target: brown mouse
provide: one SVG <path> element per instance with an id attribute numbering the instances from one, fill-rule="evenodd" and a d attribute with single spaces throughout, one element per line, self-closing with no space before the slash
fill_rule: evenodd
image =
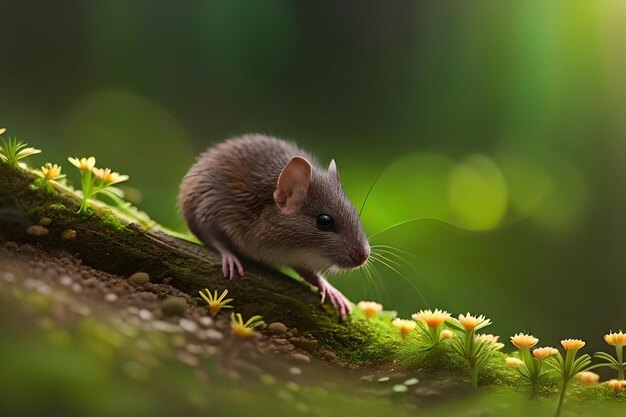
<path id="1" fill-rule="evenodd" d="M 335 162 L 331 161 L 327 171 L 319 167 L 313 157 L 292 143 L 259 134 L 247 134 L 215 145 L 200 155 L 181 182 L 179 199 L 182 213 L 191 231 L 204 243 L 213 247 L 221 254 L 224 276 L 231 279 L 237 274 L 244 276 L 244 269 L 238 257 L 240 256 L 272 266 L 289 266 L 310 283 L 318 288 L 323 302 L 327 296 L 342 318 L 346 318 L 350 310 L 350 302 L 321 275 L 356 268 L 364 264 L 370 255 L 370 247 L 356 209 L 343 192 Z"/>

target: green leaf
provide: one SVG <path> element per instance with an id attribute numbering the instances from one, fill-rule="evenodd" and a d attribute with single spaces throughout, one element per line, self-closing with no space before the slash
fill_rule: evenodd
<path id="1" fill-rule="evenodd" d="M 484 321 L 475 327 L 474 331 L 477 331 L 486 327 L 490 325 L 491 324 L 491 320 L 489 319 L 485 319 L 485 321 Z"/>
<path id="2" fill-rule="evenodd" d="M 596 358 L 600 358 L 606 360 L 606 361 L 614 364 L 619 365 L 619 363 L 614 357 L 609 354 L 605 352 L 598 352 L 594 354 L 595 359 Z"/>
<path id="3" fill-rule="evenodd" d="M 465 328 L 455 319 L 447 319 L 445 323 L 450 327 L 461 332 L 465 333 Z"/>

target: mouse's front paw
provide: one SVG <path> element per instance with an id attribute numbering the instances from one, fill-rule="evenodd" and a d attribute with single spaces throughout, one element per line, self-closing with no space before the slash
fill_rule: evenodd
<path id="1" fill-rule="evenodd" d="M 347 298 L 338 290 L 334 287 L 326 280 L 323 278 L 319 278 L 319 290 L 321 297 L 321 301 L 323 304 L 327 296 L 333 306 L 338 312 L 342 321 L 345 321 L 351 311 L 351 304 Z"/>

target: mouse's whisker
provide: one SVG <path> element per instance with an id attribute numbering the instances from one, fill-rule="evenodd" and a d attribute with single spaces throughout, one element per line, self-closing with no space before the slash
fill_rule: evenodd
<path id="1" fill-rule="evenodd" d="M 426 305 L 427 303 L 425 298 L 423 294 L 419 288 L 410 280 L 403 274 L 399 270 L 393 263 L 388 261 L 388 259 L 380 257 L 380 254 L 371 254 L 370 257 L 384 266 L 388 269 L 392 271 L 400 277 L 414 289 L 419 296 L 423 304 Z"/>
<path id="2" fill-rule="evenodd" d="M 360 270 L 367 279 L 367 283 L 372 293 L 376 293 L 371 273 L 369 266 L 364 264 L 362 268 Z M 367 293 L 369 292 L 365 290 L 366 296 L 367 297 L 369 297 Z M 364 288 L 365 286 L 365 282 L 363 282 Z"/>
<path id="3" fill-rule="evenodd" d="M 366 277 L 367 277 L 367 282 L 371 291 L 373 297 L 376 298 L 380 298 L 380 291 L 375 280 L 373 275 L 372 274 L 372 269 L 371 264 L 366 261 L 362 266 L 363 272 L 364 272 Z"/>
<path id="4" fill-rule="evenodd" d="M 395 260 L 400 263 L 417 272 L 418 272 L 414 265 L 396 253 L 386 249 L 376 248 L 378 249 L 373 250 L 375 253 L 389 260 Z"/>
<path id="5" fill-rule="evenodd" d="M 404 259 L 403 257 L 396 253 L 392 253 L 393 250 L 399 251 L 401 253 L 411 257 L 411 258 L 415 259 L 415 255 L 411 253 L 393 246 L 389 245 L 373 245 L 371 250 L 375 253 L 379 253 L 383 252 L 389 256 L 393 256 L 403 263 L 414 272 L 419 275 L 422 279 L 426 279 L 424 272 L 418 268 L 415 264 Z"/>
<path id="6" fill-rule="evenodd" d="M 372 289 L 375 294 L 374 294 L 379 301 L 384 293 L 387 297 L 387 291 L 378 273 L 371 262 L 366 262 L 366 270 L 369 277 L 369 281 Z"/>
<path id="7" fill-rule="evenodd" d="M 402 263 L 395 259 L 384 253 L 379 252 L 374 254 L 375 258 L 376 259 L 383 260 L 392 264 L 399 268 L 403 267 L 404 266 Z"/>
<path id="8" fill-rule="evenodd" d="M 383 173 L 387 167 L 383 167 L 379 172 L 375 178 L 372 184 L 368 190 L 365 197 L 361 207 L 359 211 L 359 216 L 360 218 L 362 214 L 369 197 L 373 189 Z"/>
<path id="9" fill-rule="evenodd" d="M 366 282 L 366 275 L 363 268 L 358 270 L 361 277 L 361 282 L 363 293 L 363 299 L 364 299 L 368 298 Z"/>
<path id="10" fill-rule="evenodd" d="M 373 250 L 374 248 L 381 249 L 385 249 L 397 252 L 414 258 L 416 256 L 412 253 L 407 251 L 391 245 L 387 245 L 378 244 L 370 246 Z"/>
<path id="11" fill-rule="evenodd" d="M 374 280 L 378 283 L 380 288 L 382 288 L 382 292 L 383 292 L 385 297 L 385 301 L 386 301 L 390 299 L 389 294 L 386 287 L 385 282 L 382 278 L 379 272 L 375 267 L 373 263 L 371 266 L 372 274 L 374 276 Z"/>

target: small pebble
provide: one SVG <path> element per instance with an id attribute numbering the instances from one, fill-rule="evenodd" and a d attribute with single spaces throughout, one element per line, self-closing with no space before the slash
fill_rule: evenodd
<path id="1" fill-rule="evenodd" d="M 23 286 L 27 289 L 34 289 L 40 284 L 39 281 L 36 280 L 31 278 L 26 278 L 23 282 Z"/>
<path id="2" fill-rule="evenodd" d="M 290 367 L 289 372 L 292 375 L 301 375 L 302 373 L 302 372 L 301 368 L 297 367 Z"/>
<path id="3" fill-rule="evenodd" d="M 291 392 L 284 390 L 280 390 L 276 392 L 276 396 L 281 400 L 287 402 L 293 401 L 293 395 Z"/>
<path id="4" fill-rule="evenodd" d="M 274 322 L 274 323 L 269 324 L 267 328 L 271 333 L 278 334 L 283 334 L 287 331 L 287 327 L 282 323 L 278 322 Z"/>
<path id="5" fill-rule="evenodd" d="M 390 380 L 390 378 L 388 377 L 381 377 L 376 380 L 379 382 L 386 382 Z"/>
<path id="6" fill-rule="evenodd" d="M 337 362 L 338 360 L 337 355 L 331 350 L 327 349 L 323 349 L 318 352 L 322 358 L 330 362 Z"/>
<path id="7" fill-rule="evenodd" d="M 189 366 L 193 367 L 198 366 L 199 362 L 199 359 L 195 356 L 187 352 L 182 351 L 177 354 L 177 357 L 179 361 Z"/>
<path id="8" fill-rule="evenodd" d="M 20 248 L 19 247 L 17 243 L 13 241 L 9 241 L 4 244 L 4 246 L 5 248 L 10 251 L 16 251 Z"/>
<path id="9" fill-rule="evenodd" d="M 293 392 L 299 392 L 301 389 L 300 385 L 292 381 L 290 381 L 285 384 L 285 387 L 289 390 Z"/>
<path id="10" fill-rule="evenodd" d="M 310 363 L 311 359 L 307 356 L 303 354 L 297 353 L 295 353 L 291 355 L 291 358 L 297 361 L 306 363 Z"/>
<path id="11" fill-rule="evenodd" d="M 105 295 L 104 298 L 107 302 L 113 302 L 117 301 L 118 297 L 116 294 L 112 293 L 109 293 Z"/>
<path id="12" fill-rule="evenodd" d="M 419 380 L 416 378 L 412 378 L 410 379 L 406 379 L 408 380 L 404 381 L 404 385 L 409 386 L 415 385 L 419 383 Z"/>
<path id="13" fill-rule="evenodd" d="M 152 326 L 155 330 L 167 333 L 177 333 L 182 332 L 182 331 L 181 327 L 169 322 L 157 320 L 158 321 L 153 321 Z"/>
<path id="14" fill-rule="evenodd" d="M 45 227 L 40 225 L 34 225 L 30 226 L 26 229 L 26 233 L 32 236 L 41 237 L 41 236 L 45 236 L 49 234 L 49 230 Z"/>
<path id="15" fill-rule="evenodd" d="M 73 281 L 71 277 L 67 275 L 62 275 L 64 276 L 61 276 L 60 280 L 59 280 L 61 284 L 65 286 L 69 286 L 72 285 Z"/>
<path id="16" fill-rule="evenodd" d="M 179 325 L 186 331 L 191 333 L 197 331 L 198 327 L 197 323 L 191 320 L 183 318 L 181 318 L 179 322 Z"/>
<path id="17" fill-rule="evenodd" d="M 25 245 L 21 245 L 19 249 L 19 252 L 24 255 L 34 255 L 36 252 L 35 248 L 32 246 L 28 244 L 23 244 Z"/>
<path id="18" fill-rule="evenodd" d="M 136 285 L 143 285 L 148 283 L 149 281 L 149 276 L 147 273 L 143 272 L 138 272 L 136 273 L 135 273 L 129 277 L 128 281 Z"/>
<path id="19" fill-rule="evenodd" d="M 408 387 L 406 385 L 402 384 L 396 384 L 398 385 L 394 385 L 392 389 L 394 392 L 401 393 L 406 392 L 408 391 Z"/>
<path id="20" fill-rule="evenodd" d="M 206 330 L 205 334 L 208 340 L 216 341 L 220 341 L 224 338 L 223 333 L 217 330 L 213 329 L 210 329 Z"/>
<path id="21" fill-rule="evenodd" d="M 310 339 L 302 337 L 293 337 L 288 340 L 292 344 L 296 347 L 304 350 L 310 353 L 314 353 L 317 349 L 319 345 L 318 341 L 314 339 Z"/>
<path id="22" fill-rule="evenodd" d="M 202 346 L 200 345 L 192 344 L 190 343 L 185 346 L 185 347 L 188 352 L 195 355 L 200 355 L 204 353 L 204 350 Z"/>
<path id="23" fill-rule="evenodd" d="M 82 287 L 78 283 L 74 283 L 72 286 L 72 290 L 76 293 L 80 293 L 82 291 Z"/>
<path id="24" fill-rule="evenodd" d="M 40 225 L 43 226 L 47 226 L 51 224 L 53 220 L 47 217 L 42 217 L 39 222 Z"/>
<path id="25" fill-rule="evenodd" d="M 263 384 L 268 385 L 272 385 L 276 382 L 276 378 L 271 375 L 266 373 L 266 374 L 261 375 L 260 380 Z"/>
<path id="26" fill-rule="evenodd" d="M 37 292 L 43 295 L 46 295 L 50 293 L 50 288 L 48 285 L 41 283 L 41 284 L 36 286 L 36 288 Z"/>
<path id="27" fill-rule="evenodd" d="M 428 387 L 422 387 L 415 390 L 415 394 L 422 397 L 438 397 L 444 394 L 439 390 L 434 388 Z"/>
<path id="28" fill-rule="evenodd" d="M 200 317 L 198 320 L 201 325 L 205 327 L 209 327 L 213 325 L 213 320 L 211 317 L 207 316 L 202 316 L 204 317 Z"/>
<path id="29" fill-rule="evenodd" d="M 145 309 L 141 309 L 140 311 L 139 309 L 138 315 L 141 319 L 145 321 L 149 321 L 152 320 L 154 316 L 153 315 L 150 311 Z"/>
<path id="30" fill-rule="evenodd" d="M 3 280 L 6 282 L 11 283 L 15 282 L 16 278 L 15 274 L 11 272 L 5 272 L 3 275 Z"/>
<path id="31" fill-rule="evenodd" d="M 160 306 L 162 313 L 166 316 L 179 316 L 183 314 L 187 309 L 187 304 L 184 298 L 180 297 L 171 296 L 161 302 Z"/>
<path id="32" fill-rule="evenodd" d="M 77 232 L 73 229 L 67 229 L 62 232 L 61 237 L 64 240 L 74 240 L 76 237 L 77 236 Z"/>

